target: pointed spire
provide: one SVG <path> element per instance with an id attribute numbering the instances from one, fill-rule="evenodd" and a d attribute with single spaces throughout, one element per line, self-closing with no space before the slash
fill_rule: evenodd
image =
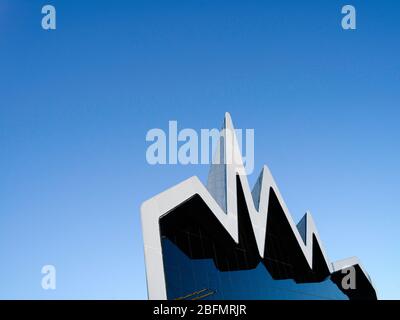
<path id="1" fill-rule="evenodd" d="M 230 114 L 227 111 L 225 114 L 223 127 L 222 127 L 213 159 L 209 172 L 207 184 L 207 189 L 214 198 L 225 213 L 231 212 L 233 215 L 236 211 L 236 175 L 247 176 L 243 165 L 243 161 L 240 149 Z"/>
<path id="2" fill-rule="evenodd" d="M 216 148 L 209 171 L 207 183 L 207 188 L 210 193 L 219 205 L 224 212 L 227 213 L 227 176 L 226 153 L 226 144 L 225 133 L 227 126 L 231 125 L 231 120 L 230 116 L 227 111 L 225 114 L 223 125 L 221 129 Z"/>

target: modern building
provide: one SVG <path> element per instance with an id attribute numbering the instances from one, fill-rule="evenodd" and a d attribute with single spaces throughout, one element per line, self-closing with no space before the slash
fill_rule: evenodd
<path id="1" fill-rule="evenodd" d="M 295 224 L 268 168 L 264 166 L 252 191 L 245 174 L 238 143 L 234 131 L 230 115 L 226 114 L 214 159 L 222 159 L 219 164 L 213 161 L 206 186 L 196 177 L 192 177 L 144 202 L 141 208 L 148 292 L 149 299 L 334 299 L 377 299 L 376 293 L 370 278 L 357 258 L 351 258 L 331 263 L 324 249 L 310 212 L 306 213 L 299 223 Z M 227 158 L 240 160 L 227 162 Z"/>

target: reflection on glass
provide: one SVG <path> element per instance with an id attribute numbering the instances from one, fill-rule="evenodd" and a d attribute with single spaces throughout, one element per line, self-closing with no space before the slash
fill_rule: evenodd
<path id="1" fill-rule="evenodd" d="M 166 236 L 162 236 L 162 243 L 164 268 L 167 290 L 167 295 L 168 299 L 189 299 L 193 300 L 204 299 L 208 300 L 221 299 L 229 300 L 230 299 L 265 299 L 286 300 L 347 299 L 349 298 L 331 281 L 330 276 L 321 282 L 313 283 L 297 283 L 293 280 L 274 280 L 264 265 L 260 263 L 254 268 L 249 270 L 227 271 L 220 271 L 215 265 L 213 259 L 192 259 L 183 252 L 171 241 Z"/>

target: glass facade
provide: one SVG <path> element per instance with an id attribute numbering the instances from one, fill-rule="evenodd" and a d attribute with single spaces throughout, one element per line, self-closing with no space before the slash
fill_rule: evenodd
<path id="1" fill-rule="evenodd" d="M 171 241 L 167 237 L 163 237 L 162 244 L 164 263 L 164 268 L 168 299 L 187 299 L 196 300 L 201 299 L 210 300 L 219 299 L 223 300 L 238 299 L 252 299 L 256 300 L 261 299 L 297 300 L 336 299 L 348 299 L 346 295 L 339 290 L 329 277 L 320 282 L 314 283 L 296 283 L 293 279 L 281 280 L 274 280 L 264 265 L 260 262 L 255 269 L 234 271 L 221 271 L 217 269 L 212 259 L 192 259 L 184 253 Z"/>
<path id="2" fill-rule="evenodd" d="M 314 252 L 313 271 L 309 268 L 287 223 L 274 195 L 271 191 L 269 220 L 266 236 L 266 245 L 264 257 L 260 257 L 246 207 L 239 189 L 238 195 L 239 243 L 235 242 L 200 198 L 196 196 L 162 217 L 159 222 L 160 226 L 163 261 L 167 295 L 167 299 L 220 299 L 224 300 L 237 299 L 277 299 L 281 300 L 348 299 L 347 295 L 341 291 L 325 266 L 321 262 L 319 246 L 315 245 Z"/>

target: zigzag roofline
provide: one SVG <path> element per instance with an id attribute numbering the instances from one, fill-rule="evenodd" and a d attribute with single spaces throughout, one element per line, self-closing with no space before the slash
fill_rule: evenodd
<path id="1" fill-rule="evenodd" d="M 142 219 L 142 227 L 144 239 L 148 291 L 150 299 L 167 299 L 166 292 L 160 234 L 154 230 L 159 230 L 159 219 L 196 194 L 202 199 L 235 242 L 239 242 L 237 202 L 237 177 L 239 178 L 248 210 L 260 257 L 264 257 L 267 226 L 269 194 L 273 190 L 308 265 L 313 270 L 313 249 L 315 245 L 319 245 L 323 257 L 324 263 L 331 274 L 352 266 L 359 266 L 365 277 L 372 286 L 370 278 L 356 257 L 343 260 L 334 263 L 330 263 L 313 220 L 311 213 L 307 212 L 296 226 L 290 213 L 267 166 L 264 166 L 251 193 L 234 129 L 230 115 L 225 113 L 224 125 L 214 158 L 218 160 L 211 165 L 206 188 L 196 176 L 192 177 L 144 202 L 141 207 Z M 223 162 L 217 161 L 223 159 Z"/>

